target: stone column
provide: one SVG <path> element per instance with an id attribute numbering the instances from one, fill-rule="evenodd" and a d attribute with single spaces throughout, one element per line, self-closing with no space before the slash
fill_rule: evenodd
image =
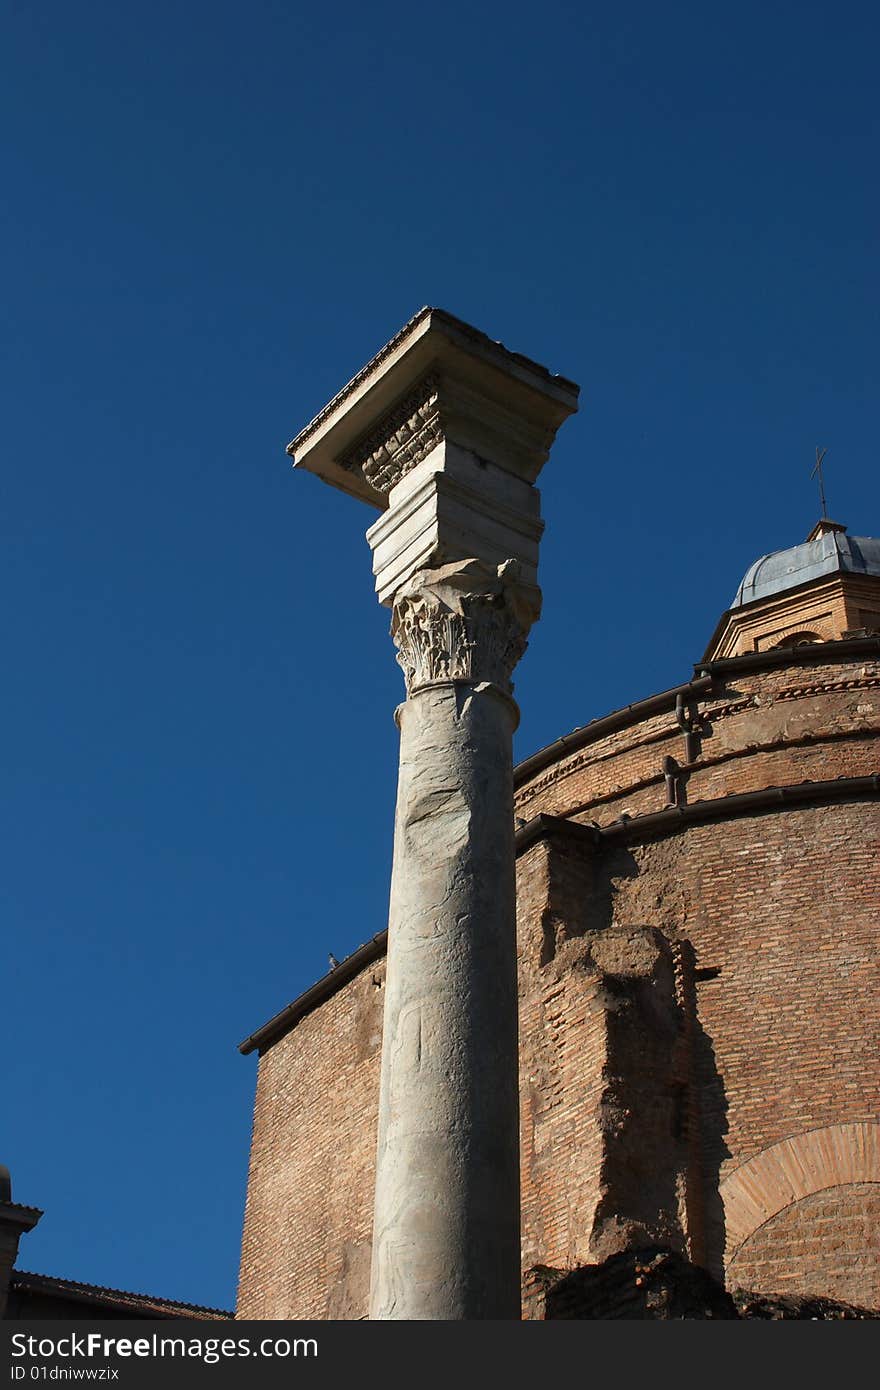
<path id="1" fill-rule="evenodd" d="M 401 744 L 390 911 L 374 1224 L 371 1317 L 421 1319 L 519 1318 L 520 1272 L 517 1023 L 512 737 L 518 714 L 510 693 L 510 674 L 534 612 L 534 596 L 475 560 L 417 573 L 394 599 L 392 630 L 407 681 L 408 699 L 398 710 Z"/>
<path id="2" fill-rule="evenodd" d="M 379 599 L 393 609 L 391 630 L 406 681 L 407 699 L 397 712 L 401 743 L 390 909 L 374 1219 L 371 1315 L 374 1319 L 518 1319 L 520 1315 L 520 1241 L 517 1007 L 512 736 L 518 718 L 510 677 L 541 607 L 537 578 L 539 496 L 533 485 L 559 424 L 576 408 L 577 388 L 441 311 L 423 309 L 289 446 L 296 463 L 385 511 L 368 532 Z"/>

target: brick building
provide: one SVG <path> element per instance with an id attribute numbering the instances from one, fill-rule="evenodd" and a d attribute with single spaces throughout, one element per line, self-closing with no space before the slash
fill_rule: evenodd
<path id="1" fill-rule="evenodd" d="M 872 1308 L 880 1307 L 880 1078 L 876 1008 L 880 659 L 880 544 L 823 519 L 804 543 L 753 564 L 689 681 L 581 727 L 520 764 L 516 774 L 523 1285 L 525 1316 L 545 1316 L 547 1289 L 572 1272 L 608 1268 L 634 1252 L 663 1249 L 731 1285 L 766 1294 L 811 1295 Z M 369 1277 L 385 945 L 380 934 L 241 1044 L 259 1063 L 238 1304 L 239 1317 L 346 1319 L 365 1317 Z"/>
<path id="2" fill-rule="evenodd" d="M 880 670 L 880 540 L 848 537 L 845 528 L 823 519 L 805 543 L 763 558 L 751 566 L 690 679 L 575 730 L 521 763 L 516 772 L 523 1308 L 525 1317 L 666 1316 L 849 1316 L 880 1307 L 880 1079 L 877 1012 Z M 237 1316 L 264 1319 L 358 1319 L 367 1315 L 386 944 L 384 932 L 365 944 L 240 1045 L 259 1059 Z M 227 1317 L 216 1310 L 26 1273 L 14 1267 L 20 1238 L 40 1220 L 40 1210 L 13 1203 L 8 1173 L 0 1168 L 0 1317 Z M 752 1292 L 724 1306 L 722 1284 Z"/>

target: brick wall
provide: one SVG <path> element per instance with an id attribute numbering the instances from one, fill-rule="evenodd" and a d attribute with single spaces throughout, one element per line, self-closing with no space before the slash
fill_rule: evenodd
<path id="1" fill-rule="evenodd" d="M 780 1293 L 816 1293 L 858 1305 L 873 1307 L 880 1305 L 880 1183 L 865 1183 L 825 1189 L 787 1207 L 760 1228 L 744 1243 L 728 1268 L 729 1282 L 750 1290 Z"/>
<path id="2" fill-rule="evenodd" d="M 875 1119 L 880 1111 L 880 1037 L 872 987 L 877 961 L 878 847 L 880 824 L 877 801 L 790 810 L 692 828 L 679 836 L 619 852 L 609 859 L 607 887 L 615 919 L 648 922 L 693 943 L 697 972 L 712 971 L 712 977 L 698 984 L 698 1056 L 703 1152 L 707 1185 L 707 1248 L 709 1267 L 719 1271 L 727 1238 L 716 1186 L 739 1164 L 789 1136 L 846 1121 Z"/>
<path id="3" fill-rule="evenodd" d="M 695 825 L 646 843 L 589 851 L 539 840 L 518 861 L 524 1266 L 577 1267 L 641 1238 L 676 1242 L 721 1274 L 728 1237 L 719 1185 L 741 1165 L 791 1136 L 847 1122 L 876 1120 L 880 1103 L 880 1037 L 870 989 L 876 965 L 880 814 L 876 798 L 800 807 Z M 381 1017 L 380 969 L 373 965 L 275 1043 L 260 1060 L 238 1314 L 245 1317 L 363 1317 L 366 1307 Z M 700 706 L 698 756 L 682 768 L 677 795 L 688 803 L 785 783 L 875 774 L 880 705 L 880 663 L 857 659 L 730 675 Z M 597 740 L 536 775 L 516 792 L 519 818 L 542 812 L 608 825 L 625 810 L 635 817 L 666 805 L 665 756 L 684 764 L 684 737 L 672 715 L 663 713 Z M 773 1219 L 777 1257 L 789 1269 L 793 1288 L 817 1267 L 798 1254 L 797 1222 L 780 1211 Z M 693 951 L 691 1002 L 681 993 L 681 951 Z M 865 1302 L 838 1284 L 812 1291 Z M 646 1181 L 628 1183 L 637 1162 Z M 629 965 L 615 956 L 632 944 Z"/>
<path id="4" fill-rule="evenodd" d="M 880 726 L 880 662 L 852 660 L 731 675 L 711 697 L 698 701 L 698 759 L 685 762 L 685 738 L 671 711 L 636 723 L 590 743 L 540 773 L 516 791 L 516 815 L 527 820 L 541 813 L 570 816 L 602 825 L 615 821 L 623 809 L 634 815 L 661 810 L 667 802 L 663 770 L 664 758 L 673 757 L 682 766 L 684 798 L 691 802 L 785 783 L 853 775 L 876 770 L 875 740 Z"/>
<path id="5" fill-rule="evenodd" d="M 241 1318 L 350 1319 L 364 1315 L 369 1283 L 369 1244 L 371 1235 L 384 974 L 384 960 L 369 967 L 299 1023 L 260 1058 L 254 1118 L 237 1313 Z"/>
<path id="6" fill-rule="evenodd" d="M 538 1263 L 572 1267 L 587 1257 L 593 1213 L 597 1204 L 602 1142 L 597 1120 L 603 1092 L 602 1072 L 606 1042 L 601 980 L 596 972 L 574 967 L 573 956 L 582 957 L 578 938 L 586 923 L 577 916 L 580 904 L 587 901 L 586 867 L 578 857 L 539 843 L 517 865 L 517 903 L 520 987 L 521 1175 L 524 1268 Z"/>
<path id="7" fill-rule="evenodd" d="M 732 611 L 723 617 L 706 657 L 728 657 L 756 651 L 767 651 L 793 635 L 809 632 L 824 642 L 841 638 L 846 631 L 863 629 L 876 633 L 880 627 L 880 583 L 876 576 L 838 573 Z"/>
<path id="8" fill-rule="evenodd" d="M 696 826 L 657 841 L 584 856 L 580 883 L 569 868 L 557 868 L 542 904 L 543 880 L 532 863 L 539 846 L 522 858 L 519 876 L 521 951 L 547 961 L 548 943 L 628 924 L 660 929 L 670 942 L 689 942 L 695 950 L 698 998 L 692 1041 L 689 1113 L 700 1134 L 689 1159 L 671 1143 L 656 1163 L 677 1162 L 683 1191 L 700 1182 L 703 1203 L 682 1201 L 682 1222 L 691 1250 L 721 1274 L 727 1234 L 718 1185 L 740 1163 L 790 1135 L 843 1120 L 876 1119 L 880 1098 L 879 1039 L 868 985 L 876 960 L 880 812 L 875 799 L 829 806 L 790 809 Z M 683 734 L 671 712 L 640 721 L 587 744 L 517 789 L 517 812 L 521 818 L 550 813 L 608 825 L 625 810 L 632 817 L 662 809 L 668 802 L 663 760 L 671 754 L 683 765 L 679 799 L 691 803 L 781 784 L 876 773 L 880 719 L 878 663 L 856 660 L 733 674 L 700 705 L 698 757 L 685 765 Z M 539 1209 L 554 1185 L 577 1193 L 564 1238 L 552 1227 L 535 1262 L 572 1268 L 572 1254 L 599 1253 L 589 1239 L 590 1222 L 601 1201 L 599 1125 L 581 1126 L 592 1142 L 558 1147 L 557 1170 L 529 1200 Z M 585 1067 L 607 1066 L 604 1037 L 581 1055 Z M 524 995 L 533 1000 L 549 967 L 545 963 Z M 524 1108 L 524 1148 L 528 1148 L 534 1105 Z M 583 953 L 568 945 L 567 967 L 576 973 Z M 579 1078 L 570 1076 L 567 1089 L 577 1095 Z M 524 1201 L 524 1225 L 530 1230 L 529 1201 Z M 640 1082 L 633 1067 L 633 1097 Z M 540 1035 L 534 1024 L 523 1037 Z M 528 1256 L 537 1249 L 526 1237 Z"/>

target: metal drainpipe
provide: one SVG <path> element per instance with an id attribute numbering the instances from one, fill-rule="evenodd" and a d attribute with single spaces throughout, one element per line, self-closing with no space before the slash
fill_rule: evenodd
<path id="1" fill-rule="evenodd" d="M 675 718 L 684 735 L 685 762 L 689 764 L 698 761 L 700 750 L 699 721 L 700 717 L 697 701 L 692 697 L 686 697 L 684 692 L 680 692 L 676 697 L 675 706 Z"/>
<path id="2" fill-rule="evenodd" d="M 680 799 L 680 789 L 679 782 L 680 768 L 675 758 L 671 756 L 665 756 L 663 762 L 663 772 L 665 783 L 667 808 L 679 805 Z"/>

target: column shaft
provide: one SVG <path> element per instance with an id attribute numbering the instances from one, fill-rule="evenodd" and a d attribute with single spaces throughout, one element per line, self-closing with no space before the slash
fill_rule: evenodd
<path id="1" fill-rule="evenodd" d="M 371 1317 L 382 1319 L 518 1319 L 520 1315 L 520 1213 L 518 1145 L 517 1000 L 512 752 L 515 705 L 492 684 L 451 681 L 418 688 L 400 708 L 401 749 L 391 895 L 374 1230 Z"/>
<path id="2" fill-rule="evenodd" d="M 392 879 L 370 1314 L 377 1319 L 483 1319 L 520 1317 L 517 992 L 511 736 L 516 717 L 510 679 L 540 613 L 538 550 L 543 527 L 536 483 L 560 424 L 577 408 L 578 387 L 441 310 L 426 306 L 321 410 L 288 447 L 298 465 L 382 511 L 368 531 L 378 598 L 391 610 L 391 629 L 409 695 L 401 713 L 401 759 Z"/>

